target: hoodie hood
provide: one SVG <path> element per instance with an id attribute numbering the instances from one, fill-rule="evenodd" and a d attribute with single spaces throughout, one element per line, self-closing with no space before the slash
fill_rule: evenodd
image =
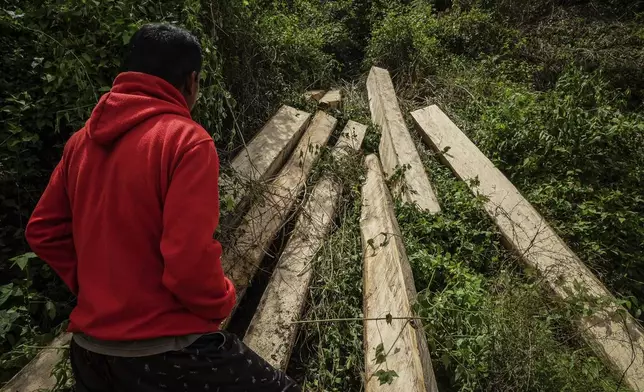
<path id="1" fill-rule="evenodd" d="M 113 84 L 111 91 L 102 96 L 86 124 L 86 130 L 90 139 L 95 142 L 102 145 L 110 145 L 124 134 L 138 125 L 155 116 L 166 114 L 173 114 L 191 118 L 190 113 L 185 99 L 178 89 L 163 79 L 152 75 L 135 72 L 126 72 L 118 75 Z"/>

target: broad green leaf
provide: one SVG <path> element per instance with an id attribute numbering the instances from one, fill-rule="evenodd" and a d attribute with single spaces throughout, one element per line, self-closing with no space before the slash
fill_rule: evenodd
<path id="1" fill-rule="evenodd" d="M 30 259 L 36 258 L 37 257 L 34 252 L 30 252 L 23 254 L 10 259 L 14 264 L 12 265 L 17 265 L 21 270 L 25 270 Z"/>
<path id="2" fill-rule="evenodd" d="M 0 287 L 0 307 L 11 297 L 14 291 L 13 288 L 13 283 L 9 283 L 9 284 L 1 286 Z"/>
<path id="3" fill-rule="evenodd" d="M 384 351 L 384 347 L 383 343 L 381 343 L 376 347 L 376 351 L 375 358 L 376 364 L 380 364 L 385 362 L 386 360 L 386 354 Z"/>
<path id="4" fill-rule="evenodd" d="M 388 385 L 392 384 L 394 380 L 399 375 L 393 370 L 388 370 L 386 371 L 382 369 L 381 369 L 374 373 L 374 377 L 375 376 L 379 379 L 380 385 L 388 384 Z"/>

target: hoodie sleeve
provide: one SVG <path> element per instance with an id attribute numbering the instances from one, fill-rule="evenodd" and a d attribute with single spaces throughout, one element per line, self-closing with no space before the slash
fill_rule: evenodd
<path id="1" fill-rule="evenodd" d="M 70 204 L 65 185 L 64 162 L 64 157 L 54 170 L 47 187 L 36 207 L 28 223 L 26 230 L 26 239 L 33 251 L 51 267 L 64 281 L 75 296 L 78 292 L 77 269 L 77 259 L 72 232 L 72 216 Z"/>
<path id="2" fill-rule="evenodd" d="M 212 320 L 225 319 L 230 313 L 235 303 L 235 290 L 233 285 L 224 275 L 220 259 L 222 251 L 221 245 L 212 238 L 219 219 L 219 206 L 218 185 L 219 165 L 217 153 L 213 142 L 209 140 L 200 143 L 185 152 L 173 172 L 163 211 L 163 231 L 161 243 L 161 250 L 165 264 L 162 281 L 165 287 L 169 289 L 187 309 L 205 319 Z"/>

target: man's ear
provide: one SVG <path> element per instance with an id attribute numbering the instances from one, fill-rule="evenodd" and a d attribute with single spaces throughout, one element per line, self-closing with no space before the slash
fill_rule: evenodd
<path id="1" fill-rule="evenodd" d="M 187 76 L 184 84 L 185 94 L 189 96 L 194 94 L 197 87 L 198 77 L 199 77 L 197 72 L 194 71 Z"/>

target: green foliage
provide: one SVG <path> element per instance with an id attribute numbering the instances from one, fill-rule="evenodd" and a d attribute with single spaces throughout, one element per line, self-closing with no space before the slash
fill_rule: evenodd
<path id="1" fill-rule="evenodd" d="M 62 349 L 62 353 L 60 361 L 55 365 L 52 371 L 52 375 L 56 381 L 54 385 L 51 390 L 51 392 L 72 392 L 75 390 L 72 388 L 73 382 L 73 378 L 70 355 L 70 350 L 66 347 Z"/>
<path id="2" fill-rule="evenodd" d="M 363 144 L 362 148 L 366 155 L 372 153 L 377 153 L 379 148 L 381 133 L 380 129 L 375 126 L 371 126 L 367 131 Z"/>
<path id="3" fill-rule="evenodd" d="M 50 268 L 35 257 L 34 253 L 28 253 L 12 258 L 13 266 L 24 274 L 27 279 L 17 278 L 8 283 L 0 285 L 0 382 L 6 381 L 29 361 L 39 350 L 39 346 L 45 345 L 49 340 L 53 338 L 56 331 L 55 327 L 65 319 L 70 310 L 70 295 L 61 289 Z M 47 295 L 41 294 L 47 291 Z"/>
<path id="4" fill-rule="evenodd" d="M 439 70 L 449 64 L 454 54 L 477 58 L 485 54 L 503 52 L 515 47 L 521 42 L 517 31 L 495 22 L 490 14 L 484 12 L 477 8 L 473 8 L 467 12 L 455 12 L 446 14 L 439 18 L 433 12 L 432 6 L 423 2 L 415 2 L 409 6 L 392 8 L 385 16 L 382 21 L 374 26 L 367 52 L 367 64 L 381 65 L 394 73 L 400 73 L 404 81 L 411 82 L 439 72 Z"/>
<path id="5" fill-rule="evenodd" d="M 267 118 L 271 116 L 284 99 L 296 92 L 300 94 L 310 86 L 327 85 L 336 69 L 336 64 L 331 56 L 324 51 L 329 38 L 325 33 L 331 20 L 322 20 L 312 24 L 307 14 L 290 12 L 286 5 L 279 1 L 271 2 L 226 0 L 209 3 L 213 32 L 222 61 L 221 70 L 226 88 L 226 109 L 232 112 L 225 122 L 225 128 L 234 131 L 222 133 L 223 141 L 220 146 L 232 150 L 242 144 L 242 138 L 249 139 Z"/>
<path id="6" fill-rule="evenodd" d="M 623 294 L 644 298 L 644 256 L 641 251 L 641 245 L 644 240 L 644 201 L 641 190 L 644 184 L 644 115 L 625 111 L 626 103 L 622 95 L 609 88 L 599 74 L 585 74 L 573 69 L 562 75 L 552 90 L 542 93 L 507 88 L 487 103 L 473 129 L 478 145 L 504 170 L 510 174 L 513 181 L 548 218 L 586 262 L 593 266 L 604 282 Z"/>
<path id="7" fill-rule="evenodd" d="M 604 79 L 609 83 L 609 87 L 621 89 L 633 109 L 644 100 L 644 50 L 644 37 L 641 33 L 642 14 L 635 18 L 625 18 L 621 15 L 630 15 L 629 10 L 634 4 L 618 9 L 610 9 L 606 10 L 606 6 L 593 4 L 589 9 L 572 7 L 559 10 L 553 14 L 552 18 L 539 22 L 534 28 L 534 33 L 526 37 L 526 44 L 520 55 L 539 63 L 540 69 L 535 82 L 537 89 L 551 88 L 556 82 L 556 76 L 560 74 L 571 64 L 588 72 L 600 70 Z M 587 13 L 594 15 L 604 9 L 605 18 L 596 18 L 589 20 Z"/>
<path id="8" fill-rule="evenodd" d="M 400 71 L 408 73 L 412 77 L 417 77 L 422 74 L 436 72 L 442 53 L 437 37 L 433 34 L 438 27 L 436 18 L 432 14 L 430 5 L 420 4 L 409 11 L 406 7 L 394 8 L 387 13 L 382 22 L 374 26 L 371 39 L 367 51 L 368 61 L 386 68 L 391 72 L 395 73 Z"/>
<path id="9" fill-rule="evenodd" d="M 333 318 L 354 318 L 362 316 L 362 285 L 356 283 L 362 279 L 362 254 L 359 235 L 359 203 L 355 203 L 339 213 L 344 224 L 328 239 L 316 261 L 309 300 L 310 307 L 303 319 L 310 320 L 321 320 Z M 299 358 L 295 358 L 294 371 L 303 375 L 303 383 L 309 391 L 335 391 L 360 390 L 363 383 L 361 370 L 363 365 L 362 323 L 354 321 L 324 324 L 306 324 L 302 326 L 298 343 L 295 350 Z M 359 197 L 359 186 L 351 192 L 351 197 Z"/>
<path id="10" fill-rule="evenodd" d="M 635 16 L 617 21 L 606 12 L 611 5 L 605 2 L 589 4 L 602 12 L 591 14 L 587 5 L 554 9 L 552 19 L 540 19 L 539 7 L 552 8 L 555 2 L 537 1 L 525 9 L 531 17 L 505 18 L 508 13 L 518 17 L 518 10 L 510 11 L 511 2 L 454 2 L 453 8 L 442 14 L 434 14 L 425 3 L 417 2 L 390 12 L 375 29 L 369 45 L 369 61 L 395 68 L 397 81 L 405 98 L 428 97 L 449 113 L 553 225 L 577 254 L 592 267 L 613 292 L 641 303 L 644 298 L 644 260 L 639 249 L 644 241 L 644 206 L 641 189 L 644 185 L 643 113 L 638 85 L 644 80 L 641 64 L 642 42 L 636 26 L 641 17 Z M 408 109 L 416 109 L 421 104 L 408 102 Z M 641 305 L 635 305 L 631 311 L 635 315 Z"/>
<path id="11" fill-rule="evenodd" d="M 379 381 L 380 385 L 388 384 L 388 385 L 392 384 L 394 380 L 398 375 L 396 371 L 387 368 L 386 363 L 388 352 L 385 352 L 384 343 L 377 344 L 374 360 L 376 364 L 380 365 L 384 363 L 386 368 L 379 369 L 373 373 L 373 377 L 376 377 Z M 391 325 L 392 316 L 391 314 L 387 314 L 386 318 L 386 322 Z"/>
<path id="12" fill-rule="evenodd" d="M 576 305 L 547 300 L 548 294 L 540 288 L 541 281 L 519 274 L 520 263 L 500 246 L 500 235 L 483 211 L 482 198 L 473 196 L 465 184 L 455 179 L 449 171 L 437 162 L 427 159 L 426 164 L 430 169 L 443 211 L 436 215 L 423 214 L 410 205 L 398 205 L 397 214 L 417 286 L 421 290 L 416 308 L 423 321 L 440 387 L 447 390 L 476 391 L 504 390 L 557 391 L 616 391 L 619 385 L 587 346 L 582 345 L 572 322 L 579 314 Z"/>
<path id="13" fill-rule="evenodd" d="M 23 354 L 22 346 L 44 343 L 53 332 L 53 327 L 67 316 L 69 298 L 58 294 L 67 290 L 49 270 L 43 267 L 48 275 L 32 285 L 27 269 L 11 268 L 10 257 L 28 251 L 23 239 L 26 222 L 45 185 L 52 169 L 60 158 L 62 147 L 69 136 L 83 125 L 101 94 L 108 92 L 114 77 L 118 74 L 127 43 L 138 27 L 147 22 L 176 23 L 192 31 L 201 42 L 204 54 L 201 97 L 193 115 L 213 136 L 219 147 L 234 150 L 242 143 L 242 136 L 251 136 L 261 122 L 266 120 L 285 96 L 294 91 L 301 92 L 308 85 L 327 82 L 336 68 L 333 57 L 323 51 L 330 38 L 322 33 L 326 25 L 309 26 L 303 16 L 288 13 L 284 7 L 255 1 L 144 1 L 121 0 L 108 1 L 47 0 L 40 2 L 5 1 L 0 8 L 0 45 L 2 52 L 0 82 L 0 222 L 0 270 L 2 274 L 0 285 L 4 294 L 22 290 L 25 301 L 7 301 L 3 311 L 0 341 L 4 379 L 30 358 L 31 352 Z M 27 259 L 23 257 L 16 260 L 21 268 Z M 44 306 L 34 307 L 39 300 Z"/>
<path id="14" fill-rule="evenodd" d="M 378 378 L 380 385 L 388 384 L 389 385 L 393 383 L 394 379 L 398 377 L 398 374 L 393 370 L 388 370 L 380 369 L 374 373 L 374 376 Z"/>

